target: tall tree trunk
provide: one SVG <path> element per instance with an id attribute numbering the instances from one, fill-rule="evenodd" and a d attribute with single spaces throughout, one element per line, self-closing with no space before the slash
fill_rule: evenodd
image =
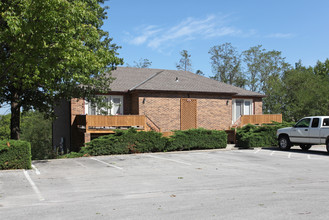
<path id="1" fill-rule="evenodd" d="M 16 102 L 18 101 L 12 101 L 11 104 L 11 123 L 10 127 L 11 133 L 10 135 L 11 139 L 18 140 L 19 140 L 20 136 L 20 105 Z"/>

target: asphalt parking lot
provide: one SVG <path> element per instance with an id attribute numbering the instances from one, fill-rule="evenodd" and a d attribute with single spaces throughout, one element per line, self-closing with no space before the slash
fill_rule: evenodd
<path id="1" fill-rule="evenodd" d="M 329 200 L 329 155 L 325 151 L 325 147 L 314 147 L 308 152 L 303 152 L 297 148 L 284 152 L 277 149 L 221 150 L 160 153 L 106 156 L 42 161 L 33 161 L 34 169 L 30 170 L 0 171 L 0 219 L 183 219 L 329 219 Z"/>

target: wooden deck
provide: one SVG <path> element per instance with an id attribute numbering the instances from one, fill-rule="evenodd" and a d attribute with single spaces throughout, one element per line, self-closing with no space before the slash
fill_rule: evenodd
<path id="1" fill-rule="evenodd" d="M 86 134 L 87 133 L 114 133 L 115 128 L 116 129 L 128 129 L 132 127 L 136 128 L 138 130 L 147 130 L 146 119 L 147 118 L 143 115 L 117 115 L 113 116 L 95 115 L 77 115 L 76 117 L 78 129 L 85 129 Z"/>
<path id="2" fill-rule="evenodd" d="M 116 129 L 126 130 L 132 127 L 140 131 L 147 131 L 152 130 L 163 133 L 163 136 L 168 137 L 174 134 L 172 131 L 164 132 L 152 121 L 148 117 L 144 115 L 117 115 L 113 116 L 95 115 L 77 115 L 74 122 L 74 126 L 73 132 L 76 136 L 83 135 L 81 142 L 82 144 L 91 140 L 86 138 L 86 134 L 92 135 L 101 135 L 105 134 L 114 133 Z M 233 128 L 241 127 L 248 124 L 254 124 L 258 125 L 270 123 L 274 122 L 282 122 L 282 115 L 278 114 L 274 115 L 267 114 L 263 115 L 244 115 L 240 117 L 232 127 Z M 235 143 L 235 135 L 236 130 L 225 130 L 228 135 L 228 143 Z"/>
<path id="3" fill-rule="evenodd" d="M 274 122 L 272 121 L 281 123 L 282 121 L 282 114 L 265 114 L 261 115 L 244 115 L 239 118 L 234 124 L 232 127 L 243 127 L 244 125 L 251 124 L 257 125 L 266 124 L 268 124 Z"/>

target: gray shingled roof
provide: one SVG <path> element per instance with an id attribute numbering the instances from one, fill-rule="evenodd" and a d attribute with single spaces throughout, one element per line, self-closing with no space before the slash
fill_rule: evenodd
<path id="1" fill-rule="evenodd" d="M 143 90 L 160 91 L 173 91 L 196 92 L 219 93 L 229 94 L 237 96 L 243 96 L 264 97 L 264 95 L 220 82 L 190 72 L 174 70 L 151 69 L 147 68 L 118 67 L 117 69 L 111 72 L 115 79 L 111 85 L 111 91 L 122 92 Z"/>

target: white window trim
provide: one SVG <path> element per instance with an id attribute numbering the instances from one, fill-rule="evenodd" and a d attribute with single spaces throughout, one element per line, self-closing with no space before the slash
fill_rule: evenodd
<path id="1" fill-rule="evenodd" d="M 113 98 L 120 98 L 121 100 L 121 101 L 120 115 L 123 115 L 124 100 L 122 95 L 104 95 L 104 97 L 105 97 L 109 100 L 110 100 L 112 106 L 113 104 Z M 86 115 L 90 114 L 89 109 L 89 105 L 92 103 L 89 103 L 86 99 L 85 102 L 85 113 Z M 111 109 L 108 109 L 108 115 L 112 115 Z M 96 105 L 96 111 L 98 114 L 99 110 Z"/>
<path id="2" fill-rule="evenodd" d="M 242 114 L 240 115 L 244 115 L 245 106 L 245 102 L 249 101 L 250 103 L 250 115 L 253 115 L 254 113 L 253 103 L 253 99 L 232 99 L 232 124 L 236 122 L 238 118 L 236 118 L 236 101 L 239 100 L 243 101 L 242 108 Z"/>

